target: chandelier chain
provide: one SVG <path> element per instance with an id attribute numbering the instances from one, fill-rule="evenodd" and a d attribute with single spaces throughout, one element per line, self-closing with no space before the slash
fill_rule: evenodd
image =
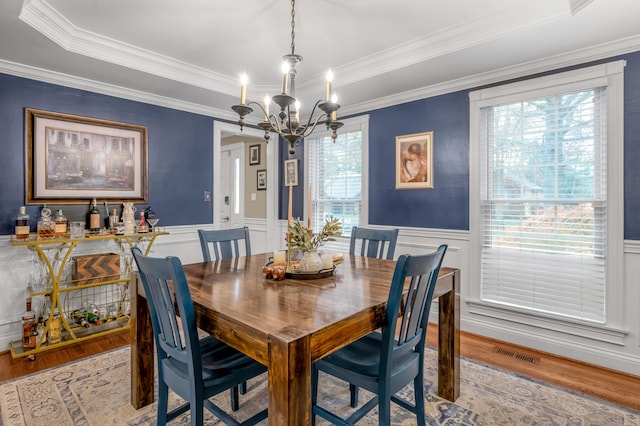
<path id="1" fill-rule="evenodd" d="M 291 54 L 294 55 L 295 53 L 295 0 L 291 0 Z"/>

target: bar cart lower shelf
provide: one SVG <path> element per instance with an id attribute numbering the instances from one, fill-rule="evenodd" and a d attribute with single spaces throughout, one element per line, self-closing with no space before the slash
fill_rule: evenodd
<path id="1" fill-rule="evenodd" d="M 129 329 L 130 325 L 130 290 L 129 286 L 132 261 L 129 248 L 140 245 L 144 253 L 148 254 L 155 239 L 166 232 L 119 235 L 108 234 L 75 239 L 62 238 L 47 240 L 39 240 L 33 236 L 26 240 L 11 239 L 12 246 L 24 246 L 35 253 L 47 272 L 48 287 L 44 289 L 29 289 L 30 296 L 34 297 L 43 296 L 44 301 L 51 301 L 46 312 L 43 305 L 39 316 L 43 319 L 40 325 L 34 324 L 33 329 L 38 330 L 35 348 L 24 348 L 21 340 L 9 342 L 10 351 L 13 358 L 27 357 L 33 361 L 38 353 Z M 96 270 L 95 275 L 72 279 L 67 275 L 68 269 L 64 267 L 74 258 L 70 255 L 79 243 L 98 240 L 112 240 L 119 246 L 122 266 L 119 274 L 100 275 L 105 272 L 100 263 L 100 254 L 96 255 L 95 265 L 90 265 L 89 270 Z M 53 321 L 58 321 L 60 330 L 60 338 L 53 343 L 49 342 L 47 336 Z"/>

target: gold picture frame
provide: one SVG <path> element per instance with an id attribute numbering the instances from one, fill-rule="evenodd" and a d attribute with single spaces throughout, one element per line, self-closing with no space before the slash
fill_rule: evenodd
<path id="1" fill-rule="evenodd" d="M 144 126 L 74 115 L 26 108 L 25 113 L 25 164 L 26 204 L 75 204 L 86 203 L 87 199 L 96 198 L 102 200 L 148 202 L 147 146 L 148 127 Z"/>
<path id="2" fill-rule="evenodd" d="M 398 136 L 396 136 L 396 189 L 430 189 L 434 188 L 433 181 L 433 131 Z"/>

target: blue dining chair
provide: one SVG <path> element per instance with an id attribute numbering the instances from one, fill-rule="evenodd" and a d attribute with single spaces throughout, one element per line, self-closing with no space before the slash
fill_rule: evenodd
<path id="1" fill-rule="evenodd" d="M 447 245 L 442 245 L 434 253 L 423 255 L 401 255 L 397 261 L 386 306 L 384 322 L 381 331 L 375 331 L 314 363 L 312 370 L 312 424 L 315 424 L 315 416 L 318 415 L 336 425 L 353 425 L 378 405 L 379 425 L 391 425 L 391 401 L 416 414 L 418 425 L 425 425 L 425 415 L 423 381 L 424 369 L 424 350 L 429 313 L 438 276 Z M 343 380 L 351 385 L 351 399 L 357 401 L 357 392 L 360 387 L 375 394 L 372 398 L 345 419 L 318 405 L 318 379 L 320 371 Z M 413 404 L 395 395 L 399 391 L 413 381 L 415 400 Z"/>
<path id="2" fill-rule="evenodd" d="M 138 248 L 134 247 L 132 251 L 143 285 L 149 308 L 155 340 L 158 371 L 158 388 L 157 425 L 163 425 L 190 409 L 191 425 L 203 425 L 204 411 L 205 407 L 227 425 L 253 425 L 267 418 L 267 408 L 240 424 L 226 412 L 209 399 L 222 392 L 236 388 L 242 383 L 267 371 L 266 367 L 211 336 L 200 339 L 197 331 L 194 307 L 182 265 L 178 257 L 156 258 L 144 256 Z M 168 413 L 168 392 L 170 388 L 187 402 Z"/>
<path id="3" fill-rule="evenodd" d="M 198 230 L 199 237 L 204 261 L 208 262 L 212 260 L 209 247 L 210 243 L 213 247 L 214 251 L 214 260 L 233 258 L 242 256 L 240 249 L 239 241 L 244 240 L 245 252 L 244 256 L 251 256 L 250 239 L 249 230 L 247 226 L 240 228 L 217 230 Z"/>
<path id="4" fill-rule="evenodd" d="M 354 226 L 351 233 L 349 253 L 353 255 L 357 254 L 356 251 L 356 245 L 360 246 L 359 254 L 362 256 L 378 258 L 384 258 L 392 260 L 394 255 L 399 229 L 396 228 L 387 230 L 363 228 Z M 385 249 L 386 247 L 386 256 L 384 255 Z"/>

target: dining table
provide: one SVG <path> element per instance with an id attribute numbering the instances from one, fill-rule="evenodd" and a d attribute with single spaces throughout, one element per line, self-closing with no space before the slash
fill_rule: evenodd
<path id="1" fill-rule="evenodd" d="M 199 328 L 268 367 L 268 424 L 297 426 L 311 424 L 311 379 L 312 363 L 367 334 L 379 328 L 382 322 L 396 261 L 346 254 L 335 257 L 343 261 L 334 266 L 335 270 L 320 275 L 291 273 L 283 281 L 266 278 L 262 268 L 272 259 L 267 252 L 239 258 L 187 264 L 184 268 L 195 309 Z M 459 302 L 460 270 L 455 268 L 441 267 L 433 298 L 438 300 L 438 323 L 430 323 L 429 327 L 438 327 L 438 396 L 454 402 L 460 393 L 459 330 Z M 152 326 L 142 284 L 136 273 L 131 286 L 131 404 L 137 409 L 152 403 L 154 399 L 154 349 Z"/>

